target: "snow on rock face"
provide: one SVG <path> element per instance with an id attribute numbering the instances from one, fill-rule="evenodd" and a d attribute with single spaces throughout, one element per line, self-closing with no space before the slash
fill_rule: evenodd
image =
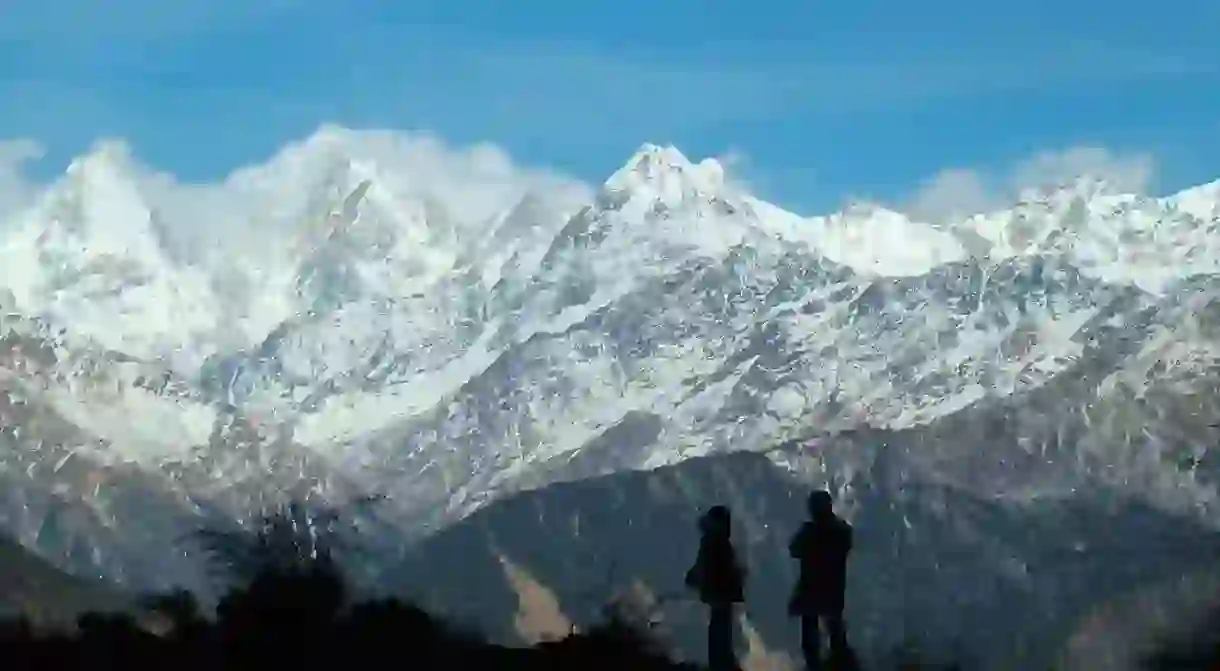
<path id="1" fill-rule="evenodd" d="M 902 214 L 877 207 L 854 207 L 843 213 L 810 221 L 819 252 L 828 258 L 859 271 L 882 276 L 910 276 L 924 274 L 941 265 L 965 259 L 968 255 L 961 242 L 950 233 L 937 230 L 929 225 L 912 221 Z"/>
<path id="2" fill-rule="evenodd" d="M 1213 187 L 1159 200 L 1114 194 L 1087 181 L 1035 195 L 1010 210 L 932 225 L 880 207 L 859 206 L 825 217 L 804 218 L 730 188 L 717 161 L 692 162 L 672 147 L 645 145 L 598 190 L 514 168 L 502 154 L 484 148 L 453 155 L 434 140 L 326 128 L 260 166 L 237 172 L 219 186 L 185 187 L 147 176 L 116 146 L 104 146 L 72 166 L 0 238 L 0 279 L 6 328 L 32 345 L 0 362 L 4 390 L 43 422 L 0 444 L 11 477 L 55 454 L 138 474 L 132 483 L 178 502 L 183 516 L 206 509 L 241 518 L 285 492 L 306 492 L 332 505 L 369 493 L 382 494 L 381 515 L 416 531 L 449 523 L 508 492 L 615 470 L 649 468 L 723 450 L 761 450 L 820 431 L 927 426 L 1082 379 L 1062 408 L 1105 407 L 1105 422 L 1055 415 L 1022 431 L 1093 450 L 1116 435 L 1117 417 L 1142 417 L 1154 439 L 1121 433 L 1134 455 L 1154 441 L 1156 457 L 1121 461 L 1141 495 L 1177 506 L 1217 495 L 1206 478 L 1184 491 L 1171 471 L 1192 437 L 1163 424 L 1165 389 L 1207 378 L 1220 355 L 1206 346 L 1196 313 L 1206 314 L 1216 290 L 1208 279 L 1220 257 Z M 79 486 L 63 489 L 85 512 L 75 532 L 120 557 L 126 541 L 97 517 L 106 493 Z M 42 493 L 52 479 L 36 468 L 9 484 Z M 1064 460 L 1061 469 L 1089 479 L 1096 463 Z M 61 438 L 53 450 L 37 435 L 52 424 Z M 35 365 L 28 352 L 46 350 L 55 356 Z"/>
<path id="3" fill-rule="evenodd" d="M 72 326 L 73 331 L 98 342 L 102 346 L 143 358 L 156 358 L 195 349 L 207 341 L 217 325 L 217 305 L 207 286 L 207 278 L 194 269 L 175 266 L 161 248 L 155 234 L 155 212 L 144 199 L 122 147 L 103 143 L 91 154 L 70 164 L 66 177 L 45 193 L 33 207 L 17 215 L 18 227 L 0 243 L 0 274 L 22 312 Z"/>
<path id="4" fill-rule="evenodd" d="M 642 257 L 650 251 L 657 255 L 652 262 L 665 262 L 668 255 L 689 253 L 717 256 L 744 239 L 750 229 L 758 227 L 753 215 L 742 203 L 735 203 L 727 196 L 722 167 L 712 158 L 695 166 L 675 148 L 646 144 L 601 187 L 592 206 L 570 222 L 567 228 L 576 244 L 590 244 L 605 252 L 594 256 L 609 255 L 612 248 L 618 256 Z M 620 273 L 618 269 L 608 268 L 607 272 Z"/>
<path id="5" fill-rule="evenodd" d="M 996 259 L 1037 254 L 1060 255 L 1083 272 L 1111 283 L 1129 284 L 1159 295 L 1171 291 L 1175 283 L 1191 275 L 1216 274 L 1220 260 L 1216 226 L 1220 213 L 1214 209 L 1220 193 L 1213 185 L 1200 186 L 1159 200 L 1114 192 L 1104 182 L 1082 179 L 1060 187 L 1027 194 L 1012 210 L 978 215 L 952 225 L 952 231 L 983 241 L 984 254 Z"/>

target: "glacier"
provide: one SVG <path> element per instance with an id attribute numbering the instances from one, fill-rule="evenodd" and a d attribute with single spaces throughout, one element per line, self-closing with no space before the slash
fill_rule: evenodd
<path id="1" fill-rule="evenodd" d="M 945 221 L 921 221 L 877 204 L 857 203 L 831 216 L 800 216 L 756 198 L 731 181 L 714 158 L 694 163 L 673 147 L 646 144 L 598 188 L 544 172 L 523 170 L 486 146 L 450 153 L 434 138 L 326 126 L 260 165 L 235 172 L 219 185 L 182 184 L 140 165 L 121 142 L 101 142 L 0 226 L 0 531 L 72 573 L 98 575 L 135 589 L 204 588 L 207 572 L 183 530 L 210 521 L 242 523 L 292 497 L 330 508 L 358 507 L 357 522 L 405 544 L 444 528 L 513 493 L 620 471 L 646 470 L 731 451 L 758 451 L 803 480 L 831 483 L 849 505 L 865 464 L 822 450 L 838 436 L 956 424 L 979 438 L 970 451 L 931 444 L 916 455 L 927 479 L 989 501 L 1040 502 L 1099 487 L 1218 529 L 1217 364 L 1220 359 L 1220 181 L 1161 198 L 1124 193 L 1090 176 L 1023 192 L 1012 208 Z"/>

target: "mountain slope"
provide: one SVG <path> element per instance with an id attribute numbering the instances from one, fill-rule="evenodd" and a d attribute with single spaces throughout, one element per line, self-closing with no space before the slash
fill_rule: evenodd
<path id="1" fill-rule="evenodd" d="M 35 626 L 62 628 L 74 626 L 77 617 L 83 612 L 129 610 L 136 604 L 132 599 L 99 580 L 89 580 L 66 574 L 56 569 L 20 545 L 5 538 L 0 539 L 0 602 L 0 617 L 8 618 L 19 613 L 27 616 Z"/>
<path id="2" fill-rule="evenodd" d="M 148 173 L 115 144 L 80 159 L 0 233 L 0 326 L 8 348 L 0 363 L 5 429 L 0 446 L 0 528 L 65 569 L 96 573 L 141 589 L 210 585 L 187 532 L 203 522 L 235 524 L 290 496 L 330 509 L 360 502 L 357 523 L 383 552 L 365 568 L 371 578 L 389 570 L 405 547 L 517 492 L 732 452 L 761 451 L 797 478 L 832 477 L 847 494 L 868 481 L 871 447 L 827 463 L 816 458 L 822 445 L 863 430 L 898 436 L 917 483 L 1014 516 L 1010 508 L 1091 491 L 1209 528 L 1217 528 L 1216 383 L 1215 319 L 1220 242 L 1214 184 L 1160 199 L 1118 194 L 1088 178 L 1032 194 L 1012 209 L 943 222 L 920 222 L 879 206 L 859 205 L 826 217 L 803 218 L 741 192 L 713 159 L 694 164 L 674 148 L 646 144 L 596 190 L 536 173 L 522 173 L 481 149 L 451 157 L 428 140 L 328 128 L 218 185 L 185 187 Z M 475 176 L 457 186 L 445 177 L 464 171 Z"/>

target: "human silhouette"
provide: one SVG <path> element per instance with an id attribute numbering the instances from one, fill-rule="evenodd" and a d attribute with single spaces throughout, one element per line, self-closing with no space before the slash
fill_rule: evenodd
<path id="1" fill-rule="evenodd" d="M 801 644 L 807 670 L 819 669 L 820 662 L 820 622 L 825 624 L 831 647 L 830 660 L 837 666 L 854 669 L 855 657 L 848 644 L 843 614 L 845 603 L 846 569 L 853 542 L 853 530 L 850 524 L 834 513 L 831 495 L 826 490 L 816 490 L 808 498 L 809 521 L 804 522 L 789 544 L 790 556 L 799 561 L 799 577 L 789 603 L 789 613 L 801 620 Z"/>
<path id="2" fill-rule="evenodd" d="M 701 535 L 698 553 L 695 563 L 687 573 L 685 581 L 687 586 L 697 591 L 701 601 L 709 606 L 710 612 L 708 631 L 708 660 L 710 671 L 730 671 L 737 668 L 733 644 L 733 606 L 744 601 L 744 569 L 737 559 L 731 540 L 731 515 L 728 507 L 716 505 L 708 510 L 699 523 Z"/>

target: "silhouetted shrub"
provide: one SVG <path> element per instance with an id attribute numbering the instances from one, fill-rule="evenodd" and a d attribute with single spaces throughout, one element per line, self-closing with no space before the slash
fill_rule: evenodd
<path id="1" fill-rule="evenodd" d="M 630 622 L 617 613 L 610 613 L 608 618 L 600 624 L 580 632 L 574 633 L 558 641 L 541 643 L 538 648 L 547 658 L 549 663 L 558 665 L 550 668 L 574 668 L 578 664 L 594 663 L 591 669 L 630 668 L 648 669 L 677 668 L 669 659 L 649 632 L 638 625 Z"/>

